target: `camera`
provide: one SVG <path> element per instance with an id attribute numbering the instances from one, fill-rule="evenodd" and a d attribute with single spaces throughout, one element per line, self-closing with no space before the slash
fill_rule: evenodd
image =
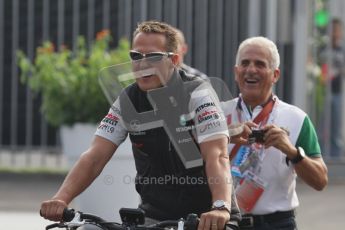
<path id="1" fill-rule="evenodd" d="M 264 142 L 264 137 L 265 131 L 263 130 L 252 130 L 252 132 L 249 136 L 249 143 L 255 143 L 253 142 L 260 143 L 264 143 L 265 141 Z"/>

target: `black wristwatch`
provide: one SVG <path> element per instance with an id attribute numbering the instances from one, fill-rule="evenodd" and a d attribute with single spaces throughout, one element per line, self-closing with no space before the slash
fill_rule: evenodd
<path id="1" fill-rule="evenodd" d="M 228 212 L 231 216 L 231 208 L 229 203 L 223 200 L 216 200 L 212 205 L 211 211 L 212 210 L 224 210 L 228 211 Z"/>
<path id="2" fill-rule="evenodd" d="M 296 164 L 303 160 L 306 156 L 303 148 L 301 147 L 297 147 L 297 156 L 290 160 L 293 164 Z"/>

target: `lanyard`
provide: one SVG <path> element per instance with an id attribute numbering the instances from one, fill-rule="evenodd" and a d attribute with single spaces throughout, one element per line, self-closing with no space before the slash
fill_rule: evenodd
<path id="1" fill-rule="evenodd" d="M 275 101 L 271 96 L 271 98 L 268 103 L 264 106 L 261 112 L 254 118 L 253 122 L 257 124 L 261 123 L 261 122 L 265 121 L 267 122 L 269 116 L 272 111 L 274 106 Z M 247 108 L 241 98 L 238 100 L 242 100 L 238 103 L 240 103 L 241 107 L 236 109 L 239 115 L 240 114 L 240 110 L 241 108 L 248 120 L 250 120 L 248 116 L 250 116 L 249 112 L 247 109 Z M 230 154 L 230 160 L 234 159 L 233 158 L 236 154 L 241 146 L 241 144 L 235 144 Z M 240 116 L 239 119 L 241 118 Z"/>

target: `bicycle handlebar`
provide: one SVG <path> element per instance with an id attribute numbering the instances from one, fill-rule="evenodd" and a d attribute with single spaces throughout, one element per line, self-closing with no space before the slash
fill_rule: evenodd
<path id="1" fill-rule="evenodd" d="M 46 226 L 46 230 L 54 228 L 77 229 L 77 228 L 86 224 L 96 225 L 102 229 L 113 230 L 161 230 L 167 227 L 177 227 L 178 230 L 193 230 L 197 229 L 198 224 L 199 220 L 196 214 L 189 214 L 186 219 L 174 220 L 170 220 L 162 221 L 152 225 L 146 226 L 140 224 L 144 224 L 144 212 L 140 209 L 121 209 L 120 213 L 123 223 L 121 224 L 113 222 L 108 222 L 101 218 L 95 215 L 85 213 L 71 209 L 65 208 L 63 212 L 62 221 L 61 223 L 56 223 Z"/>

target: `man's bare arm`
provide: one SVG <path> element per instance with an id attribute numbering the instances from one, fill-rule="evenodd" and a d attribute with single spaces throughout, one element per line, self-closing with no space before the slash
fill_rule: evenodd
<path id="1" fill-rule="evenodd" d="M 202 156 L 205 162 L 205 168 L 207 176 L 208 182 L 212 195 L 212 201 L 221 200 L 226 202 L 231 206 L 231 176 L 230 171 L 229 158 L 227 152 L 228 138 L 224 136 L 220 136 L 219 138 L 201 143 L 200 148 Z M 225 210 L 214 210 L 209 212 L 202 214 L 200 220 L 198 230 L 208 230 L 215 225 L 217 229 L 223 229 L 226 223 L 229 221 L 230 217 L 229 213 Z"/>

